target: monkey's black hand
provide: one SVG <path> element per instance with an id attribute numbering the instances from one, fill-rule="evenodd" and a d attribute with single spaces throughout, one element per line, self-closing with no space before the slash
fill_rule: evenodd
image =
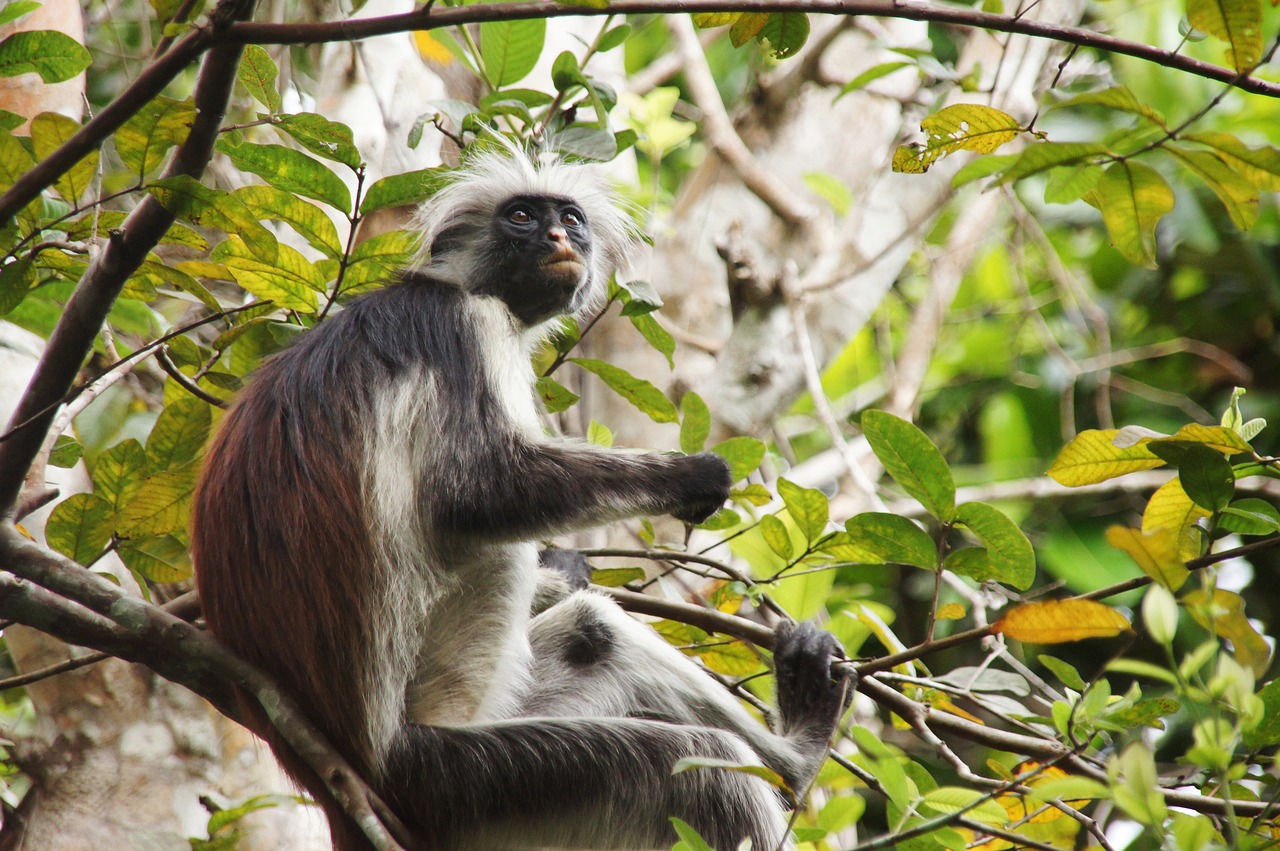
<path id="1" fill-rule="evenodd" d="M 833 663 L 844 659 L 844 653 L 833 636 L 810 623 L 783 622 L 777 626 L 774 653 L 779 708 L 785 731 L 792 732 L 808 727 L 817 737 L 829 738 L 852 693 L 852 682 L 845 683 L 846 678 L 833 672 Z"/>
<path id="2" fill-rule="evenodd" d="M 720 457 L 712 453 L 700 453 L 678 459 L 680 505 L 670 513 L 677 519 L 692 524 L 701 523 L 721 508 L 728 496 L 732 483 L 728 464 Z"/>
<path id="3" fill-rule="evenodd" d="M 553 571 L 566 583 L 570 591 L 578 591 L 586 589 L 589 585 L 592 569 L 584 556 L 579 551 L 556 548 L 548 548 L 541 551 L 539 555 L 540 567 Z"/>

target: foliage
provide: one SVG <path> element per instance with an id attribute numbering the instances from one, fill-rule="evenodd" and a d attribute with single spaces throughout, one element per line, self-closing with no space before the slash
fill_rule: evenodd
<path id="1" fill-rule="evenodd" d="M 930 275 L 923 261 L 906 271 L 872 327 L 851 337 L 820 377 L 827 399 L 806 398 L 778 416 L 773 435 L 718 433 L 711 404 L 692 390 L 674 399 L 660 382 L 578 349 L 595 324 L 569 325 L 535 359 L 544 409 L 553 416 L 581 407 L 585 373 L 653 422 L 677 424 L 681 452 L 715 451 L 732 467 L 731 503 L 683 541 L 646 520 L 631 531 L 646 545 L 593 577 L 600 586 L 642 588 L 654 582 L 651 562 L 706 578 L 701 602 L 727 618 L 720 634 L 669 617 L 654 625 L 667 639 L 752 698 L 769 692 L 767 655 L 733 629 L 731 616 L 747 610 L 822 620 L 842 642 L 877 709 L 852 715 L 794 829 L 809 849 L 849 847 L 852 837 L 883 834 L 905 849 L 1067 847 L 1127 835 L 1130 848 L 1263 848 L 1274 844 L 1274 748 L 1280 744 L 1280 687 L 1270 677 L 1275 596 L 1233 572 L 1246 557 L 1261 571 L 1280 536 L 1275 490 L 1257 484 L 1280 476 L 1264 421 L 1246 417 L 1229 368 L 1247 360 L 1260 375 L 1275 374 L 1276 256 L 1280 139 L 1247 112 L 1259 102 L 1228 86 L 1196 105 L 1160 89 L 1118 60 L 1105 78 L 1074 80 L 1029 123 L 983 103 L 948 105 L 921 121 L 926 141 L 899 147 L 893 169 L 919 175 L 948 157 L 978 152 L 953 178 L 956 188 L 983 179 L 1016 206 L 1027 197 L 1062 206 L 986 249 L 969 270 L 941 339 L 917 422 L 852 402 L 839 425 L 866 445 L 888 477 L 867 510 L 848 511 L 847 491 L 802 485 L 794 471 L 836 442 L 812 417 L 818 403 L 844 404 L 910 343 L 902 330 Z M 124 280 L 70 403 L 95 401 L 52 448 L 51 464 L 86 463 L 93 487 L 58 501 L 46 528 L 48 547 L 88 570 L 115 552 L 146 589 L 190 579 L 186 517 L 203 447 L 226 405 L 264 359 L 359 294 L 386 284 L 419 248 L 411 230 L 361 231 L 369 217 L 425 201 L 448 179 L 444 166 L 372 178 L 352 128 L 301 107 L 304 83 L 281 72 L 280 52 L 250 45 L 237 68 L 241 90 L 215 148 L 236 183 L 167 172 L 174 150 L 188 142 L 197 109 L 181 83 L 142 103 L 99 145 L 57 173 L 0 228 L 0 316 L 49 338 L 73 289 L 144 197 L 159 202 L 176 220 Z M 470 69 L 483 93 L 473 101 L 435 101 L 402 142 L 412 148 L 437 132 L 466 149 L 497 132 L 552 147 L 565 159 L 605 163 L 634 148 L 654 207 L 684 176 L 699 140 L 681 84 L 622 94 L 593 69 L 601 54 L 656 57 L 670 48 L 646 18 L 607 18 L 582 48 L 548 57 L 546 20 L 501 20 L 417 34 L 423 54 Z M 1183 35 L 1243 81 L 1268 58 L 1277 15 L 1254 1 L 1190 2 Z M 806 14 L 729 10 L 693 16 L 699 28 L 727 27 L 726 77 L 787 61 L 811 38 Z M 54 32 L 0 41 L 0 76 L 33 71 L 49 82 L 78 74 L 96 54 Z M 75 120 L 45 112 L 24 136 L 0 129 L 0 191 L 38 170 L 82 128 Z M 683 357 L 653 285 L 616 280 L 601 314 L 615 313 L 672 368 Z M 849 96 L 905 70 L 969 85 L 944 59 L 955 34 L 936 32 L 931 50 L 911 49 L 844 82 L 831 97 Z M 1059 484 L 1124 495 L 1119 503 L 1086 504 L 1054 491 L 1035 500 L 974 495 L 971 487 L 1029 478 L 1046 469 Z M 240 815 L 272 802 L 255 800 L 217 817 L 201 847 L 231 847 Z M 849 187 L 816 172 L 805 181 L 843 217 L 857 204 Z M 966 213 L 951 209 L 925 241 L 932 250 Z M 132 372 L 139 377 L 130 393 L 92 382 Z M 706 847 L 688 825 L 676 824 L 682 848 Z M 1249 397 L 1274 419 L 1274 386 Z M 157 36 L 187 26 L 153 10 Z M 593 420 L 586 437 L 608 444 L 611 430 Z M 548 86 L 525 82 L 545 57 Z M 715 543 L 707 552 L 686 549 L 691 539 Z"/>

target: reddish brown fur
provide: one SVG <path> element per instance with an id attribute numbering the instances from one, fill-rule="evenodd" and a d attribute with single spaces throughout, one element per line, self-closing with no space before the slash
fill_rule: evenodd
<path id="1" fill-rule="evenodd" d="M 351 732 L 364 730 L 361 673 L 376 669 L 366 659 L 375 589 L 371 574 L 375 566 L 363 516 L 360 480 L 361 446 L 353 445 L 340 424 L 323 415 L 310 419 L 305 432 L 287 420 L 277 398 L 279 362 L 267 364 L 224 421 L 210 448 L 195 499 L 192 547 L 205 617 L 211 631 L 234 651 L 284 684 L 309 718 L 315 720 L 337 750 L 368 777 L 372 757 Z M 334 821 L 343 817 L 315 775 L 287 748 L 250 695 L 243 700 L 254 731 L 263 736 L 292 777 L 314 794 L 329 813 L 338 847 L 364 847 L 353 824 Z M 353 683 L 334 682 L 334 671 L 348 671 Z M 312 574 L 318 564 L 328 567 L 321 582 Z M 344 840 L 337 834 L 349 831 L 354 835 Z"/>

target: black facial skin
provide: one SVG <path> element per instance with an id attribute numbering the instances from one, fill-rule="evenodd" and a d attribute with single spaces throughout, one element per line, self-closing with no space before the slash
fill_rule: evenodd
<path id="1" fill-rule="evenodd" d="M 498 208 L 491 223 L 491 267 L 484 271 L 486 281 L 475 291 L 500 297 L 515 316 L 528 326 L 533 326 L 565 311 L 580 288 L 587 283 L 587 261 L 591 251 L 591 236 L 585 214 L 571 199 L 559 196 L 521 195 L 512 198 Z"/>

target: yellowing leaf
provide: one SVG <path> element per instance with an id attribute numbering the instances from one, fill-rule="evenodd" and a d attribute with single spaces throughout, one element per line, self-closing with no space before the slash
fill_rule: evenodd
<path id="1" fill-rule="evenodd" d="M 947 107 L 922 121 L 921 128 L 926 134 L 925 142 L 900 146 L 895 152 L 891 166 L 894 172 L 920 174 L 926 172 L 932 164 L 948 154 L 963 150 L 990 153 L 1015 138 L 1023 127 L 1014 117 L 994 108 L 976 104 L 959 104 Z"/>
<path id="2" fill-rule="evenodd" d="M 757 673 L 763 667 L 760 658 L 750 645 L 740 640 L 735 640 L 722 643 L 714 643 L 705 647 L 696 648 L 694 652 L 710 670 L 731 677 L 744 677 Z"/>
<path id="3" fill-rule="evenodd" d="M 1178 555 L 1183 561 L 1200 555 L 1200 534 L 1193 528 L 1197 521 L 1208 516 L 1210 512 L 1198 505 L 1186 493 L 1179 478 L 1174 478 L 1157 489 L 1148 502 L 1142 518 L 1142 532 L 1150 534 L 1166 528 L 1175 531 L 1179 540 Z"/>
<path id="4" fill-rule="evenodd" d="M 730 31 L 730 41 L 736 47 L 741 47 L 757 35 L 769 21 L 772 15 L 771 13 L 743 12 L 732 25 Z"/>
<path id="5" fill-rule="evenodd" d="M 1207 426 L 1193 423 L 1182 427 L 1173 435 L 1162 440 L 1196 443 L 1201 444 L 1227 455 L 1233 455 L 1252 452 L 1250 445 L 1234 430 L 1221 426 Z M 1154 442 L 1159 442 L 1162 438 L 1154 438 Z"/>
<path id="6" fill-rule="evenodd" d="M 1095 189 L 1084 199 L 1101 211 L 1103 220 L 1113 245 L 1129 262 L 1149 268 L 1155 268 L 1155 229 L 1160 219 L 1173 209 L 1175 202 L 1174 193 L 1163 176 L 1150 167 L 1137 162 L 1123 161 L 1109 166 L 1104 172 Z"/>
<path id="7" fill-rule="evenodd" d="M 740 12 L 720 12 L 716 13 L 700 13 L 692 14 L 691 17 L 695 25 L 699 28 L 710 28 L 720 26 L 730 25 L 736 22 L 744 13 Z"/>
<path id="8" fill-rule="evenodd" d="M 1073 487 L 1097 483 L 1126 474 L 1162 466 L 1165 462 L 1154 455 L 1142 444 L 1120 448 L 1115 443 L 1118 430 L 1088 430 L 1080 433 L 1067 444 L 1047 472 L 1049 476 L 1064 486 Z"/>
<path id="9" fill-rule="evenodd" d="M 1247 71 L 1256 66 L 1261 58 L 1263 42 L 1261 3 L 1256 0 L 1188 0 L 1186 10 L 1189 23 L 1196 29 L 1227 42 L 1229 59 L 1237 71 Z"/>
<path id="10" fill-rule="evenodd" d="M 1177 591 L 1187 579 L 1189 573 L 1180 555 L 1180 530 L 1163 527 L 1154 528 L 1151 532 L 1120 526 L 1111 526 L 1106 533 L 1106 540 L 1112 546 L 1129 554 L 1145 574 L 1171 591 Z"/>
<path id="11" fill-rule="evenodd" d="M 418 30 L 413 33 L 415 45 L 421 57 L 425 60 L 442 65 L 447 65 L 454 61 L 453 55 L 446 46 L 432 36 L 431 31 Z"/>
<path id="12" fill-rule="evenodd" d="M 1061 643 L 1101 637 L 1112 637 L 1132 628 L 1129 621 L 1116 610 L 1091 600 L 1073 599 L 1020 605 L 1007 613 L 996 625 L 997 630 L 1016 640 L 1040 644 Z"/>
<path id="13" fill-rule="evenodd" d="M 934 618 L 939 621 L 962 619 L 967 614 L 964 606 L 958 603 L 948 603 L 939 608 Z"/>
<path id="14" fill-rule="evenodd" d="M 1197 622 L 1220 637 L 1231 641 L 1236 661 L 1252 669 L 1255 675 L 1261 677 L 1269 667 L 1270 649 L 1266 642 L 1253 627 L 1246 616 L 1244 599 L 1238 594 L 1220 589 L 1213 590 L 1212 596 L 1204 590 L 1198 589 L 1188 593 L 1182 600 L 1188 611 Z"/>

